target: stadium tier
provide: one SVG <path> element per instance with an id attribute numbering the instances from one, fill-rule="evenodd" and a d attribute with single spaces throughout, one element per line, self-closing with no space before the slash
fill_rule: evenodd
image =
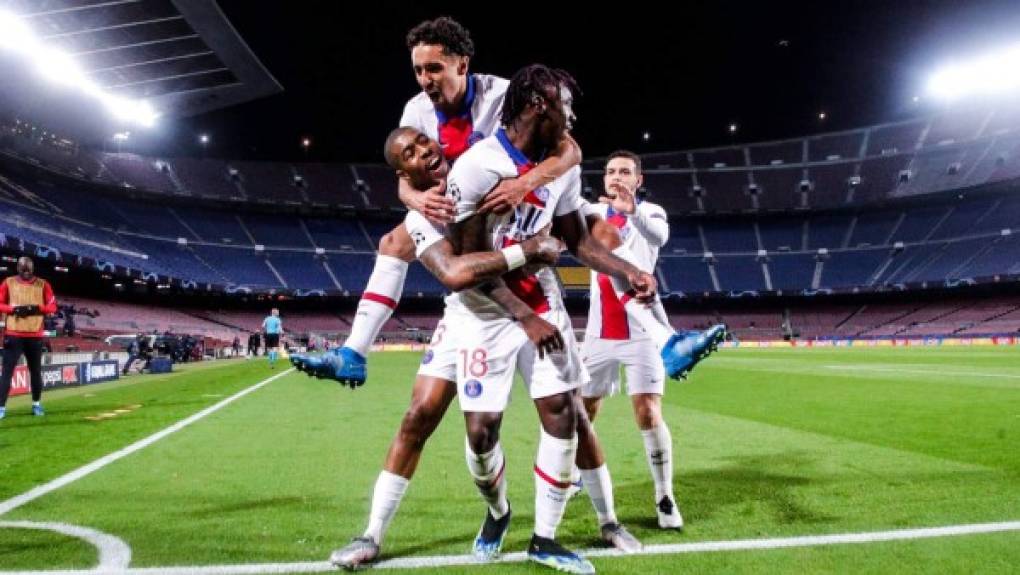
<path id="1" fill-rule="evenodd" d="M 662 250 L 658 273 L 664 292 L 685 295 L 865 290 L 1003 279 L 1020 272 L 1020 196 L 1016 192 L 1020 169 L 1020 133 L 1017 115 L 1008 110 L 967 109 L 932 117 L 792 140 L 645 155 L 646 189 L 671 214 L 671 238 Z M 167 159 L 54 147 L 49 140 L 37 140 L 17 125 L 5 125 L 0 141 L 4 169 L 0 170 L 0 228 L 7 250 L 59 255 L 63 261 L 109 271 L 132 270 L 137 276 L 230 290 L 358 295 L 369 277 L 378 240 L 401 221 L 391 170 L 382 165 L 300 164 L 179 158 Z M 406 292 L 413 296 L 440 296 L 445 290 L 417 263 L 409 271 Z M 601 187 L 596 161 L 588 161 L 585 182 L 592 194 Z M 584 285 L 569 281 L 565 288 L 577 293 Z"/>

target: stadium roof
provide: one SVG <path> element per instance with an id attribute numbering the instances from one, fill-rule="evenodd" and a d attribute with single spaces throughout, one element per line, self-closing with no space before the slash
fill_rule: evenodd
<path id="1" fill-rule="evenodd" d="M 203 113 L 281 92 L 282 87 L 260 62 L 214 2 L 197 0 L 0 0 L 0 7 L 20 17 L 41 44 L 71 55 L 90 80 L 106 92 L 122 98 L 148 101 L 161 116 L 182 117 Z M 22 90 L 5 87 L 7 95 L 23 105 L 38 97 L 38 86 L 31 82 L 20 82 Z M 8 77 L 17 77 L 19 63 L 5 58 L 0 63 L 0 72 Z"/>

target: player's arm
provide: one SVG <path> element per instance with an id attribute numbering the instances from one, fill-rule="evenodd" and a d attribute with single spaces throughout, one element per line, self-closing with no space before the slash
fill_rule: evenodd
<path id="1" fill-rule="evenodd" d="M 562 176 L 574 167 L 581 163 L 583 156 L 579 146 L 569 133 L 565 132 L 554 151 L 533 169 L 520 177 L 502 180 L 492 192 L 488 194 L 478 210 L 483 213 L 493 212 L 498 214 L 506 212 L 518 205 L 528 192 L 548 184 Z"/>
<path id="2" fill-rule="evenodd" d="M 457 255 L 451 242 L 445 238 L 434 243 L 419 255 L 418 259 L 448 290 L 459 291 L 473 287 L 485 281 L 495 279 L 507 272 L 520 267 L 527 263 L 554 264 L 558 257 L 561 245 L 559 241 L 547 236 L 535 236 L 517 245 L 508 247 L 498 252 L 476 252 Z M 509 312 L 514 313 L 509 307 L 504 306 Z"/>
<path id="3" fill-rule="evenodd" d="M 616 211 L 626 214 L 637 231 L 643 237 L 654 247 L 661 247 L 667 243 L 669 238 L 669 226 L 665 211 L 659 207 L 653 207 L 646 203 L 638 203 L 633 191 L 622 185 L 614 185 L 611 190 L 614 197 L 601 197 L 598 202 L 609 205 Z"/>
<path id="4" fill-rule="evenodd" d="M 535 313 L 532 308 L 517 297 L 506 285 L 502 279 L 496 279 L 485 284 L 481 287 L 481 291 L 508 312 L 514 320 L 518 322 L 530 341 L 536 346 L 540 358 L 544 358 L 545 354 L 564 350 L 565 344 L 559 329 Z"/>
<path id="5" fill-rule="evenodd" d="M 14 308 L 9 302 L 9 294 L 6 281 L 0 283 L 0 313 L 7 314 L 13 314 Z"/>
<path id="6" fill-rule="evenodd" d="M 44 282 L 43 295 L 44 304 L 39 308 L 39 312 L 46 315 L 55 314 L 58 308 L 57 301 L 49 282 Z"/>
<path id="7" fill-rule="evenodd" d="M 398 180 L 398 195 L 401 202 L 410 210 L 419 212 L 431 221 L 440 224 L 444 224 L 453 220 L 455 203 L 445 196 L 446 188 L 446 181 L 441 181 L 435 186 L 424 191 L 416 190 L 407 178 L 401 177 Z"/>
<path id="8" fill-rule="evenodd" d="M 584 264 L 595 271 L 629 283 L 635 291 L 635 299 L 644 302 L 649 302 L 654 299 L 656 290 L 656 281 L 652 275 L 639 269 L 635 266 L 615 255 L 593 236 L 589 233 L 587 225 L 579 210 L 553 217 L 553 234 L 563 240 L 568 250 Z"/>

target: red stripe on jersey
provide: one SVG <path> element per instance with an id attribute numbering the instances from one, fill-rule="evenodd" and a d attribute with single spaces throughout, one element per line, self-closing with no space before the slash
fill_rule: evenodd
<path id="1" fill-rule="evenodd" d="M 629 324 L 624 305 L 629 298 L 629 294 L 624 296 L 623 302 L 617 298 L 610 277 L 604 274 L 598 274 L 597 279 L 600 291 L 600 301 L 602 320 L 600 338 L 614 340 L 630 340 Z"/>
<path id="2" fill-rule="evenodd" d="M 606 219 L 607 222 L 615 226 L 616 228 L 621 229 L 626 225 L 627 221 L 626 215 L 610 210 L 610 213 Z"/>
<path id="3" fill-rule="evenodd" d="M 361 299 L 371 301 L 385 305 L 395 310 L 398 302 L 384 295 L 378 294 L 371 292 L 364 292 Z"/>
<path id="4" fill-rule="evenodd" d="M 534 467 L 534 471 L 536 475 L 548 483 L 558 488 L 563 489 L 567 489 L 571 486 L 570 482 L 564 482 L 558 481 L 541 470 L 536 463 Z"/>
<path id="5" fill-rule="evenodd" d="M 439 140 L 445 157 L 449 162 L 453 162 L 458 158 L 471 146 L 470 137 L 473 131 L 473 122 L 469 113 L 468 115 L 449 119 L 444 122 L 439 124 L 438 129 Z"/>
<path id="6" fill-rule="evenodd" d="M 511 291 L 515 295 L 535 312 L 540 314 L 548 312 L 551 308 L 538 277 L 533 274 L 527 274 L 521 269 L 516 269 L 503 275 L 504 282 Z M 504 237 L 502 243 L 504 248 L 518 243 L 509 238 Z"/>

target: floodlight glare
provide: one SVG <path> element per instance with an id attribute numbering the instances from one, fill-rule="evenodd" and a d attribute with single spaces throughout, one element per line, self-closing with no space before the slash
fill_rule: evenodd
<path id="1" fill-rule="evenodd" d="M 948 65 L 936 71 L 930 78 L 927 85 L 927 92 L 931 95 L 944 100 L 951 100 L 974 95 L 994 96 L 1012 93 L 1020 91 L 1020 43 L 1001 51 L 984 55 L 971 61 Z"/>
<path id="2" fill-rule="evenodd" d="M 113 116 L 123 121 L 136 123 L 148 127 L 153 126 L 159 115 L 147 102 L 127 99 L 107 93 L 90 79 L 82 68 L 72 56 L 58 49 L 43 46 L 23 20 L 11 12 L 0 10 L 0 48 L 21 54 L 29 60 L 38 73 L 54 83 L 79 89 L 88 96 L 98 99 Z"/>

